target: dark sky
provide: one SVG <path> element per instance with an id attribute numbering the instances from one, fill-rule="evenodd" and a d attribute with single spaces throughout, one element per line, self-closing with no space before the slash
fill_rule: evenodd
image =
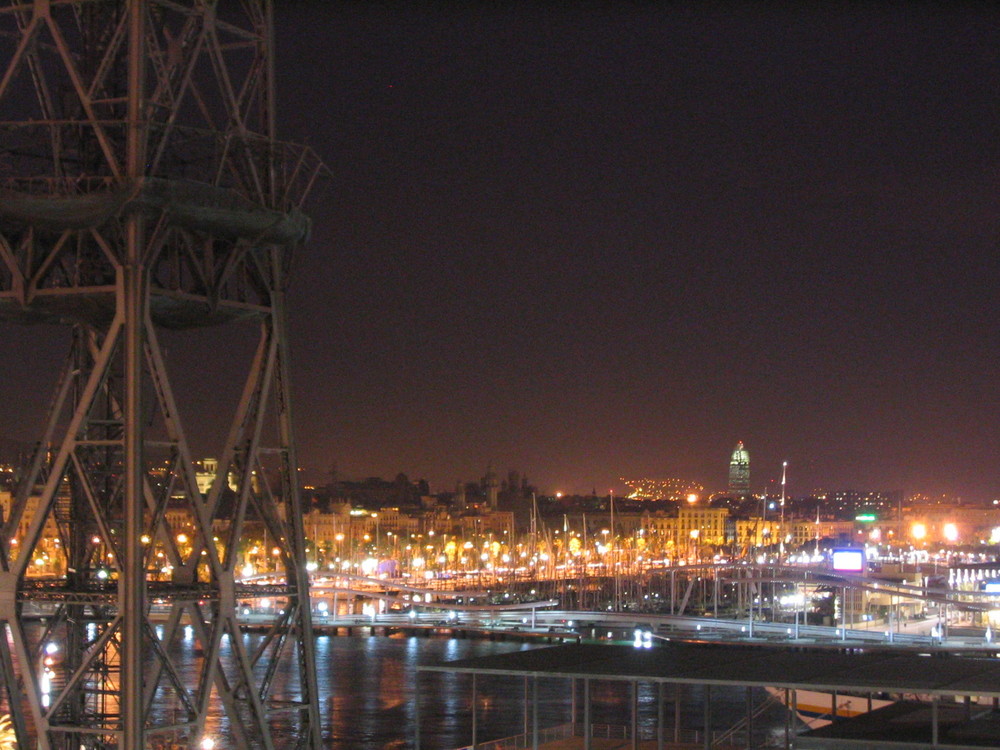
<path id="1" fill-rule="evenodd" d="M 301 461 L 316 479 L 334 463 L 343 476 L 425 476 L 438 491 L 482 476 L 489 461 L 502 473 L 515 467 L 545 491 L 608 491 L 623 476 L 681 477 L 724 488 L 729 454 L 738 439 L 746 441 L 755 491 L 779 477 L 785 459 L 793 495 L 821 487 L 898 490 L 990 498 L 1000 495 L 1000 400 L 998 394 L 1000 246 L 1000 12 L 989 4 L 513 3 L 277 2 L 281 137 L 313 145 L 334 175 L 312 204 L 314 240 L 297 258 L 291 316 Z"/>

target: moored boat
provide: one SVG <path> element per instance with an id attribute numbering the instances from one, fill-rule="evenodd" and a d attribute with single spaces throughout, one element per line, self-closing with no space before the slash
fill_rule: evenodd
<path id="1" fill-rule="evenodd" d="M 812 730 L 829 724 L 839 719 L 846 719 L 855 717 L 873 710 L 893 704 L 896 701 L 861 695 L 821 691 L 801 690 L 787 691 L 775 688 L 767 688 L 768 692 L 785 702 L 787 693 L 789 703 L 785 703 L 789 709 L 795 710 L 799 718 Z"/>

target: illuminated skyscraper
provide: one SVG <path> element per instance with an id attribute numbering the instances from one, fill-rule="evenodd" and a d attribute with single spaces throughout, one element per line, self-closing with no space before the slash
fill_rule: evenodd
<path id="1" fill-rule="evenodd" d="M 741 440 L 736 446 L 731 457 L 729 472 L 729 489 L 733 494 L 743 496 L 748 495 L 750 490 L 750 477 L 749 454 Z"/>

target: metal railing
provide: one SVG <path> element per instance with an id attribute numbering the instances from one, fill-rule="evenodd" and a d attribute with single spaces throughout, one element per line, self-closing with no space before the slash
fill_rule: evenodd
<path id="1" fill-rule="evenodd" d="M 456 750 L 526 750 L 534 746 L 534 735 L 529 732 L 464 746 Z M 705 738 L 704 729 L 682 729 L 676 734 L 673 727 L 663 727 L 665 744 L 675 748 L 681 746 L 703 747 Z M 580 724 L 565 724 L 538 730 L 538 745 L 564 739 L 584 736 L 584 727 Z M 712 747 L 747 747 L 747 741 L 745 729 L 712 730 L 709 740 Z M 631 736 L 630 727 L 622 725 L 602 724 L 591 724 L 591 737 L 595 739 L 609 739 L 628 740 Z M 643 741 L 655 740 L 657 735 L 653 732 L 640 732 L 638 740 Z M 756 744 L 761 748 L 771 746 Z"/>

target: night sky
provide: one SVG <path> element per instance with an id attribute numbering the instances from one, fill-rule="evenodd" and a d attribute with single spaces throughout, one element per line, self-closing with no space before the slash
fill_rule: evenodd
<path id="1" fill-rule="evenodd" d="M 789 461 L 789 491 L 796 496 L 818 488 L 898 490 L 985 499 L 1000 496 L 1000 402 L 998 390 L 1000 255 L 1000 12 L 989 4 L 635 3 L 362 3 L 277 0 L 281 138 L 311 144 L 334 174 L 312 202 L 313 240 L 296 258 L 291 315 L 299 453 L 308 477 L 318 482 L 334 464 L 341 476 L 426 477 L 436 492 L 482 476 L 488 466 L 519 470 L 543 491 L 621 492 L 623 477 L 679 477 L 724 489 L 729 454 L 739 439 L 750 449 L 753 490 L 780 478 L 782 460 Z M 48 384 L 35 397 L 14 377 L 0 382 L 0 403 L 18 403 L 0 426 L 11 439 L 32 439 L 39 428 L 21 414 L 45 406 Z M 21 352 L 31 334 L 3 323 L 2 336 Z M 212 421 L 209 396 L 191 418 Z"/>

